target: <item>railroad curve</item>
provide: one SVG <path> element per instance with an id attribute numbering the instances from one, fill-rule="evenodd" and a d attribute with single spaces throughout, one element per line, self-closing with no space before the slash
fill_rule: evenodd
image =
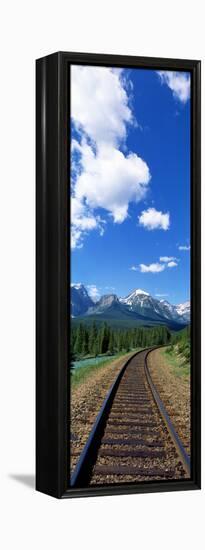
<path id="1" fill-rule="evenodd" d="M 166 410 L 152 381 L 147 364 L 147 356 L 155 347 L 138 352 L 126 362 L 111 387 L 105 399 L 80 457 L 71 478 L 70 487 L 81 487 L 121 483 L 190 478 L 190 460 L 174 428 Z"/>

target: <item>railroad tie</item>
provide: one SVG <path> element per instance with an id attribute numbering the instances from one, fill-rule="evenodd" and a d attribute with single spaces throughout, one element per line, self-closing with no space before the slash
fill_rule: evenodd
<path id="1" fill-rule="evenodd" d="M 131 446 L 135 445 L 137 446 L 139 445 L 145 447 L 156 447 L 154 448 L 160 447 L 164 447 L 164 443 L 161 441 L 148 441 L 144 439 L 136 438 L 119 438 L 107 437 L 103 437 L 102 442 L 103 445 L 115 445 L 124 446 L 126 445 Z"/>
<path id="2" fill-rule="evenodd" d="M 125 450 L 119 449 L 121 450 L 110 448 L 101 448 L 99 451 L 98 455 L 102 457 L 117 457 L 122 458 L 126 457 L 135 458 L 163 458 L 167 455 L 164 451 L 142 450 L 134 450 L 136 449 Z"/>
<path id="3" fill-rule="evenodd" d="M 170 469 L 150 468 L 134 468 L 136 467 L 122 465 L 118 466 L 107 466 L 101 465 L 99 466 L 95 466 L 94 471 L 94 475 L 105 476 L 131 476 L 135 477 L 140 476 L 147 477 L 151 477 L 158 478 L 156 477 L 169 478 L 173 478 L 175 472 L 174 469 Z"/>

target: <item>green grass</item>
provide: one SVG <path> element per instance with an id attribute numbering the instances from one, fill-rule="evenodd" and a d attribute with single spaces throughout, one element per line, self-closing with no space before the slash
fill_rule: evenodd
<path id="1" fill-rule="evenodd" d="M 160 350 L 161 355 L 163 356 L 166 361 L 172 368 L 172 373 L 177 377 L 182 377 L 186 378 L 190 376 L 190 363 L 188 359 L 183 354 L 178 352 L 178 348 L 177 345 L 175 346 L 170 346 L 166 348 Z"/>
<path id="2" fill-rule="evenodd" d="M 75 387 L 80 384 L 83 384 L 88 378 L 107 365 L 112 363 L 117 359 L 123 357 L 126 359 L 130 352 L 124 353 L 126 352 L 121 352 L 116 355 L 113 358 L 109 357 L 97 365 L 87 365 L 87 366 L 74 369 L 71 374 L 71 387 Z M 142 348 L 138 348 L 135 350 L 133 350 L 133 353 L 141 350 Z"/>

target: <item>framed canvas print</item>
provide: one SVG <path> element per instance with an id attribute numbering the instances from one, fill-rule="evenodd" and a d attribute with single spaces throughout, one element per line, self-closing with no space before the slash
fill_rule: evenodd
<path id="1" fill-rule="evenodd" d="M 37 300 L 36 423 L 36 489 L 59 498 L 98 495 L 200 489 L 200 63 L 195 60 L 165 59 L 60 52 L 37 60 L 36 69 L 36 184 Z"/>

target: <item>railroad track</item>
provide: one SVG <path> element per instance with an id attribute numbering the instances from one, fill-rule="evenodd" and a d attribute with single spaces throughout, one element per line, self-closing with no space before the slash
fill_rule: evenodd
<path id="1" fill-rule="evenodd" d="M 154 348 L 139 352 L 127 361 L 116 378 L 105 399 L 72 475 L 70 483 L 71 487 L 85 487 L 89 485 L 102 485 L 115 483 L 175 479 L 190 478 L 190 460 L 188 456 L 153 383 L 147 364 L 147 356 Z"/>

